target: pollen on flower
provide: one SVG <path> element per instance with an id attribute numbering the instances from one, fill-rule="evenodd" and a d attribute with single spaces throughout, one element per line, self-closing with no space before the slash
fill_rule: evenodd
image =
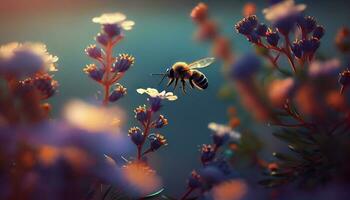
<path id="1" fill-rule="evenodd" d="M 112 72 L 120 72 L 122 73 L 128 70 L 135 62 L 135 58 L 133 56 L 126 54 L 120 54 L 119 57 L 116 58 L 116 61 L 113 65 Z"/>

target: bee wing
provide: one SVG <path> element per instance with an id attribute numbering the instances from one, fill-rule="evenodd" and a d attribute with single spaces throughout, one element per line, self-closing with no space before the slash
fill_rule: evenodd
<path id="1" fill-rule="evenodd" d="M 189 68 L 192 69 L 196 69 L 203 68 L 207 67 L 215 61 L 215 58 L 213 57 L 207 57 L 202 59 L 201 59 L 194 62 L 190 64 L 189 63 Z"/>

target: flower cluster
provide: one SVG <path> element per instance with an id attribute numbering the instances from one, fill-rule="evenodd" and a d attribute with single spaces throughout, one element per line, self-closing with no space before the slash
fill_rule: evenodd
<path id="1" fill-rule="evenodd" d="M 113 49 L 124 37 L 124 30 L 131 30 L 135 23 L 133 21 L 127 20 L 125 15 L 121 13 L 108 13 L 92 19 L 94 23 L 101 24 L 101 32 L 97 34 L 95 39 L 99 46 L 93 45 L 89 45 L 85 50 L 87 56 L 93 59 L 96 63 L 87 65 L 84 69 L 84 72 L 92 79 L 103 86 L 104 94 L 103 104 L 106 105 L 110 102 L 115 102 L 126 94 L 126 90 L 124 87 L 117 83 L 124 75 L 127 70 L 134 64 L 134 57 L 127 54 L 121 54 L 116 57 L 113 54 Z M 115 89 L 111 89 L 111 87 L 115 87 Z"/>
<path id="2" fill-rule="evenodd" d="M 304 14 L 306 4 L 296 4 L 293 0 L 271 1 L 270 7 L 263 10 L 266 20 L 270 22 L 270 25 L 260 22 L 255 14 L 254 5 L 250 4 L 244 7 L 244 18 L 235 25 L 235 30 L 246 37 L 256 48 L 256 54 L 248 53 L 237 58 L 228 63 L 230 79 L 230 83 L 235 89 L 234 94 L 240 98 L 243 106 L 258 120 L 268 123 L 268 129 L 272 124 L 283 128 L 273 135 L 286 142 L 293 155 L 285 153 L 274 153 L 273 156 L 277 159 L 272 162 L 268 162 L 258 157 L 257 152 L 260 147 L 243 149 L 235 144 L 229 146 L 229 149 L 239 150 L 236 154 L 249 154 L 258 166 L 266 169 L 267 178 L 260 183 L 270 187 L 295 182 L 302 186 L 311 187 L 334 180 L 349 181 L 348 172 L 349 161 L 342 159 L 349 155 L 349 147 L 345 145 L 350 128 L 349 123 L 349 80 L 348 60 L 343 62 L 342 58 L 331 58 L 328 54 L 320 55 L 316 54 L 326 30 L 317 22 L 315 18 Z M 349 34 L 348 28 L 342 27 L 338 32 L 335 39 L 336 46 L 345 56 L 348 52 Z M 202 150 L 203 154 L 201 158 L 203 163 L 210 163 L 215 152 L 215 145 L 203 145 Z M 208 7 L 198 6 L 192 12 L 197 13 L 193 18 L 197 23 L 196 16 L 209 16 L 200 14 L 200 8 L 207 13 Z M 272 67 L 262 69 L 264 65 L 257 56 L 265 57 L 270 63 Z M 281 59 L 285 57 L 291 66 L 291 70 L 279 67 L 286 63 Z M 236 157 L 233 161 L 237 167 L 243 160 Z M 220 144 L 225 138 L 215 138 L 215 143 Z M 200 172 L 191 177 L 199 180 Z M 216 125 L 210 125 L 220 130 L 226 130 Z M 246 138 L 242 138 L 240 142 L 248 144 Z M 233 125 L 239 122 L 234 120 Z M 196 183 L 192 179 L 191 183 Z"/>
<path id="3" fill-rule="evenodd" d="M 316 52 L 320 45 L 320 41 L 325 32 L 324 28 L 318 24 L 314 17 L 309 16 L 305 16 L 301 13 L 307 7 L 303 4 L 299 5 L 295 5 L 293 0 L 287 0 L 273 5 L 270 7 L 264 10 L 265 18 L 272 23 L 272 28 L 263 23 L 259 23 L 258 18 L 254 15 L 246 17 L 240 21 L 235 26 L 236 31 L 245 36 L 248 40 L 248 41 L 265 50 L 264 54 L 277 69 L 278 67 L 278 60 L 281 55 L 285 55 L 289 61 L 294 72 L 296 72 L 296 61 L 297 59 L 302 67 L 305 62 L 309 62 L 313 59 Z M 291 43 L 290 35 L 294 32 L 294 41 Z M 271 51 L 276 53 L 276 56 L 272 55 Z"/>
<path id="4" fill-rule="evenodd" d="M 41 43 L 35 43 L 27 42 L 22 44 L 20 43 L 13 42 L 0 47 L 0 81 L 7 84 L 1 84 L 2 94 L 0 98 L 0 109 L 2 112 L 0 116 L 4 124 L 16 124 L 22 122 L 27 123 L 40 121 L 44 119 L 48 116 L 50 109 L 50 105 L 47 103 L 42 102 L 57 93 L 58 83 L 50 73 L 57 70 L 56 63 L 59 58 L 48 53 L 45 45 Z"/>
<path id="5" fill-rule="evenodd" d="M 141 88 L 136 90 L 140 94 L 148 94 L 149 96 L 148 100 L 149 104 L 148 106 L 145 105 L 137 107 L 134 111 L 135 113 L 135 118 L 140 124 L 142 128 L 137 127 L 133 127 L 129 129 L 129 135 L 131 140 L 137 147 L 137 160 L 141 161 L 143 156 L 149 153 L 157 150 L 161 147 L 167 145 L 167 142 L 165 138 L 162 134 L 158 133 L 158 130 L 168 124 L 168 120 L 162 115 L 154 116 L 160 109 L 162 105 L 162 101 L 165 99 L 172 101 L 176 100 L 177 96 L 173 95 L 173 93 L 164 91 L 160 93 L 155 89 L 151 88 L 143 89 Z M 149 140 L 149 148 L 142 153 L 143 147 L 147 139 Z M 151 133 L 153 129 L 156 133 Z"/>
<path id="6" fill-rule="evenodd" d="M 223 186 L 236 181 L 234 173 L 225 157 L 221 156 L 218 156 L 220 148 L 225 144 L 230 141 L 230 142 L 239 143 L 241 136 L 241 134 L 233 130 L 232 127 L 220 124 L 214 123 L 209 123 L 208 128 L 213 131 L 212 139 L 213 143 L 211 144 L 203 144 L 201 150 L 200 149 L 201 154 L 200 159 L 203 167 L 199 170 L 193 171 L 188 179 L 187 184 L 188 191 L 182 196 L 181 200 L 185 199 L 194 191 L 199 189 L 201 197 L 211 196 L 212 198 L 218 196 L 223 195 L 227 195 L 227 199 L 232 199 L 236 195 L 240 196 L 240 198 L 245 195 L 245 191 L 239 191 L 243 193 L 239 193 L 238 191 L 232 193 L 224 192 L 219 194 L 214 191 L 223 189 Z M 246 183 L 242 182 L 243 187 L 246 187 Z M 231 187 L 226 188 L 229 190 L 235 189 Z"/>

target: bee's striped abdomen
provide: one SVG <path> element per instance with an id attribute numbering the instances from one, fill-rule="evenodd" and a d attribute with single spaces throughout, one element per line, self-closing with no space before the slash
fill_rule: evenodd
<path id="1" fill-rule="evenodd" d="M 202 89 L 206 89 L 208 86 L 208 80 L 204 74 L 196 70 L 194 70 L 192 74 L 192 75 L 191 79 L 198 88 Z"/>

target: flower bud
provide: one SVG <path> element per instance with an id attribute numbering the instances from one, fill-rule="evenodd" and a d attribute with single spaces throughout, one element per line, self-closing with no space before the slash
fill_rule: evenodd
<path id="1" fill-rule="evenodd" d="M 188 179 L 188 187 L 192 189 L 193 189 L 197 188 L 201 186 L 201 178 L 199 174 L 195 171 L 192 171 L 192 172 L 189 178 Z"/>
<path id="2" fill-rule="evenodd" d="M 160 109 L 162 105 L 161 104 L 161 98 L 159 97 L 150 97 L 148 100 L 151 106 L 151 110 L 154 112 L 156 112 Z"/>
<path id="3" fill-rule="evenodd" d="M 160 115 L 158 119 L 153 122 L 152 125 L 154 128 L 161 128 L 168 124 L 168 120 L 162 115 Z"/>
<path id="4" fill-rule="evenodd" d="M 130 137 L 132 141 L 135 145 L 141 145 L 144 141 L 145 137 L 143 132 L 142 132 L 140 128 L 136 127 L 133 127 L 129 129 L 128 134 Z"/>
<path id="5" fill-rule="evenodd" d="M 270 45 L 275 46 L 277 46 L 280 38 L 278 33 L 277 32 L 273 32 L 269 31 L 266 36 L 267 41 Z"/>
<path id="6" fill-rule="evenodd" d="M 104 74 L 104 70 L 101 68 L 96 68 L 98 67 L 94 64 L 89 64 L 91 65 L 88 65 L 82 70 L 89 75 L 89 77 L 96 81 L 98 81 L 98 82 L 102 80 Z"/>
<path id="7" fill-rule="evenodd" d="M 104 46 L 108 46 L 107 45 L 110 40 L 109 36 L 107 34 L 103 33 L 98 33 L 98 34 L 95 38 L 96 41 L 100 44 Z"/>
<path id="8" fill-rule="evenodd" d="M 125 96 L 127 88 L 126 90 L 126 88 L 119 84 L 117 86 L 110 95 L 109 97 L 109 101 L 112 102 L 114 102 L 118 100 L 124 96 Z"/>
<path id="9" fill-rule="evenodd" d="M 39 90 L 43 97 L 44 98 L 46 99 L 54 95 L 56 91 L 58 86 L 58 82 L 52 79 L 52 77 L 46 74 L 34 78 L 33 83 L 34 86 Z"/>
<path id="10" fill-rule="evenodd" d="M 259 24 L 256 29 L 256 33 L 260 36 L 266 36 L 268 29 L 267 25 L 263 24 Z"/>
<path id="11" fill-rule="evenodd" d="M 85 50 L 86 54 L 90 57 L 94 59 L 98 59 L 102 58 L 102 50 L 95 45 L 92 45 L 88 46 Z"/>
<path id="12" fill-rule="evenodd" d="M 116 24 L 103 24 L 102 27 L 103 33 L 107 34 L 110 38 L 112 38 L 120 35 L 121 33 L 122 27 L 121 29 L 120 25 L 115 23 Z"/>
<path id="13" fill-rule="evenodd" d="M 314 29 L 313 36 L 314 37 L 318 39 L 321 39 L 323 37 L 325 33 L 325 29 L 321 26 L 318 26 Z"/>
<path id="14" fill-rule="evenodd" d="M 313 38 L 309 39 L 305 39 L 301 41 L 301 45 L 303 52 L 312 54 L 316 52 L 317 48 L 318 49 L 320 45 L 320 41 L 316 38 Z"/>
<path id="15" fill-rule="evenodd" d="M 145 104 L 144 106 L 140 106 L 138 107 L 134 110 L 135 114 L 135 118 L 139 121 L 141 122 L 145 122 L 147 119 L 147 110 Z"/>
<path id="16" fill-rule="evenodd" d="M 245 35 L 250 35 L 257 26 L 258 24 L 257 16 L 253 15 L 245 18 L 244 18 L 235 25 L 235 29 L 236 29 L 238 33 Z"/>
<path id="17" fill-rule="evenodd" d="M 316 27 L 317 23 L 314 17 L 308 16 L 306 17 L 302 17 L 298 18 L 297 22 L 302 31 L 307 34 L 311 33 Z"/>
<path id="18" fill-rule="evenodd" d="M 127 71 L 134 63 L 135 58 L 134 57 L 127 54 L 120 54 L 118 58 L 117 56 L 116 62 L 113 65 L 112 72 L 122 72 L 120 73 Z"/>
<path id="19" fill-rule="evenodd" d="M 201 151 L 201 159 L 202 163 L 206 163 L 212 161 L 215 157 L 215 152 L 214 148 L 210 145 L 203 144 Z"/>
<path id="20" fill-rule="evenodd" d="M 293 51 L 294 56 L 300 59 L 302 57 L 303 53 L 300 41 L 297 41 L 293 43 L 291 47 L 292 53 Z"/>
<path id="21" fill-rule="evenodd" d="M 159 134 L 153 134 L 149 136 L 149 137 L 151 144 L 150 148 L 153 152 L 154 151 L 167 144 L 166 141 L 165 137 L 163 135 Z"/>

